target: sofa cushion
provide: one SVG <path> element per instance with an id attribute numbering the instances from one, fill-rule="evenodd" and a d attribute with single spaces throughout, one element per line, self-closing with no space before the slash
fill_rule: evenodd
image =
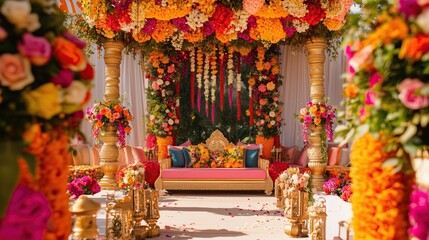
<path id="1" fill-rule="evenodd" d="M 262 169 L 258 168 L 196 168 L 172 168 L 170 169 L 164 169 L 161 174 L 161 176 L 164 180 L 173 179 L 214 179 L 218 180 L 227 179 L 266 179 L 266 171 Z"/>
<path id="2" fill-rule="evenodd" d="M 197 146 L 193 145 L 185 147 L 189 155 L 190 160 L 189 167 L 198 168 L 203 168 L 210 167 L 210 153 L 208 148 L 203 144 L 198 144 Z M 188 157 L 186 154 L 187 159 Z M 188 163 L 188 158 L 187 160 Z"/>
<path id="3" fill-rule="evenodd" d="M 169 147 L 168 150 L 170 157 L 171 155 L 172 167 L 177 167 L 182 168 L 180 167 L 185 167 L 185 158 L 184 153 L 182 149 L 177 149 Z"/>
<path id="4" fill-rule="evenodd" d="M 245 153 L 246 153 L 245 158 L 245 167 L 248 168 L 257 168 L 258 166 L 258 162 L 260 149 L 258 148 L 253 149 L 251 148 L 246 148 Z"/>

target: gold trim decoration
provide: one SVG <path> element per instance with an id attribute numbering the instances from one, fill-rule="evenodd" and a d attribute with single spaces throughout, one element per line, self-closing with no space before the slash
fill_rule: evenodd
<path id="1" fill-rule="evenodd" d="M 321 198 L 318 198 L 313 206 L 309 207 L 310 237 L 311 240 L 326 240 L 326 220 L 327 216 L 326 209 L 326 201 L 324 198 L 320 197 Z"/>
<path id="2" fill-rule="evenodd" d="M 145 190 L 146 208 L 146 213 L 144 219 L 146 222 L 148 226 L 147 231 L 147 237 L 152 238 L 160 236 L 160 228 L 157 224 L 157 222 L 160 217 L 159 208 L 159 190 L 147 189 Z"/>
<path id="3" fill-rule="evenodd" d="M 145 218 L 147 211 L 145 188 L 133 188 L 131 189 L 132 209 L 132 215 L 133 219 L 132 234 L 134 237 L 134 239 L 139 240 L 146 239 L 148 232 L 148 227 L 144 225 L 142 225 L 142 220 Z"/>

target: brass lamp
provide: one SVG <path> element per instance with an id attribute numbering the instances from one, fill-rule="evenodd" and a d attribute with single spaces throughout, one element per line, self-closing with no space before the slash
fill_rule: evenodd
<path id="1" fill-rule="evenodd" d="M 121 199 L 118 199 L 113 196 L 113 198 L 106 202 L 106 233 L 107 239 L 131 239 L 131 232 L 133 220 L 132 205 L 130 197 L 126 197 Z"/>
<path id="2" fill-rule="evenodd" d="M 326 201 L 324 198 L 320 197 L 321 198 L 318 198 L 314 205 L 309 208 L 310 222 L 310 234 L 311 240 L 325 240 L 326 238 L 326 219 L 327 215 L 326 210 Z"/>
<path id="3" fill-rule="evenodd" d="M 86 195 L 81 195 L 70 208 L 74 222 L 72 229 L 71 240 L 89 240 L 96 239 L 99 234 L 96 222 L 96 216 L 97 212 L 100 208 L 100 204 L 95 202 L 87 197 Z"/>
<path id="4" fill-rule="evenodd" d="M 135 239 L 138 240 L 145 239 L 147 236 L 147 226 L 143 225 L 142 226 L 142 221 L 145 217 L 147 212 L 146 209 L 146 202 L 145 189 L 141 187 L 136 187 L 131 190 L 132 208 L 132 216 L 133 220 L 132 235 L 133 233 Z"/>

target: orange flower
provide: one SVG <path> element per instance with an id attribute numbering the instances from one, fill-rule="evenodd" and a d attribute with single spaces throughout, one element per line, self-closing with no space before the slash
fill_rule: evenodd
<path id="1" fill-rule="evenodd" d="M 105 115 L 107 118 L 111 118 L 112 117 L 112 113 L 109 111 L 111 110 L 107 111 L 106 111 Z"/>
<path id="2" fill-rule="evenodd" d="M 115 105 L 114 108 L 115 111 L 120 113 L 121 111 L 122 113 L 122 106 L 118 105 Z"/>
<path id="3" fill-rule="evenodd" d="M 152 34 L 152 38 L 158 43 L 163 41 L 172 36 L 174 32 L 174 26 L 168 21 L 157 21 L 154 32 Z"/>
<path id="4" fill-rule="evenodd" d="M 356 239 L 408 239 L 407 228 L 408 230 L 408 207 L 412 181 L 412 176 L 401 172 L 392 172 L 393 166 L 383 166 L 383 163 L 388 159 L 395 156 L 395 152 L 384 152 L 385 143 L 381 138 L 375 139 L 371 134 L 366 134 L 354 142 L 350 156 L 352 165 L 350 172 L 350 176 L 353 182 L 351 186 L 353 193 L 351 197 L 352 209 L 353 213 L 352 224 Z"/>
<path id="5" fill-rule="evenodd" d="M 124 116 L 129 116 L 129 110 L 128 109 L 124 109 L 123 112 Z"/>
<path id="6" fill-rule="evenodd" d="M 96 126 L 99 128 L 103 126 L 103 124 L 99 119 L 96 123 Z"/>
<path id="7" fill-rule="evenodd" d="M 429 52 L 429 36 L 428 36 L 424 34 L 418 34 L 412 38 L 404 40 L 402 44 L 401 49 L 399 54 L 399 58 L 402 59 L 406 57 L 411 59 L 412 61 L 416 61 L 420 60 L 422 56 L 428 52 Z"/>
<path id="8" fill-rule="evenodd" d="M 344 90 L 344 96 L 348 98 L 353 98 L 357 97 L 359 89 L 356 84 L 350 84 L 346 86 Z"/>
<path id="9" fill-rule="evenodd" d="M 66 39 L 61 37 L 57 37 L 54 41 L 54 54 L 63 68 L 67 68 L 76 71 L 81 71 L 85 69 L 87 65 L 87 62 L 83 51 L 70 41 Z"/>
<path id="10" fill-rule="evenodd" d="M 250 77 L 252 78 L 249 78 L 248 82 L 249 86 L 254 86 L 255 85 L 255 81 L 254 77 Z"/>
<path id="11" fill-rule="evenodd" d="M 168 136 L 164 138 L 160 137 L 157 137 L 158 154 L 158 158 L 160 159 L 164 159 L 168 157 L 168 153 L 167 146 L 173 144 L 173 138 L 170 136 Z M 170 131 L 169 133 L 171 133 Z"/>
<path id="12" fill-rule="evenodd" d="M 261 104 L 262 106 L 267 104 L 267 100 L 263 99 L 260 99 L 259 102 L 260 106 Z"/>
<path id="13" fill-rule="evenodd" d="M 124 132 L 126 133 L 130 133 L 131 131 L 131 127 L 128 126 L 124 128 Z"/>
<path id="14" fill-rule="evenodd" d="M 314 120 L 314 124 L 319 125 L 321 122 L 321 118 L 317 117 L 315 117 Z"/>
<path id="15" fill-rule="evenodd" d="M 104 107 L 100 109 L 100 113 L 101 115 L 105 115 L 108 111 L 109 109 Z"/>

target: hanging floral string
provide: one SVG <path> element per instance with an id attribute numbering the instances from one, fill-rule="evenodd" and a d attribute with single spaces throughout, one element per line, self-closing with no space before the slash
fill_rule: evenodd
<path id="1" fill-rule="evenodd" d="M 220 111 L 223 112 L 224 108 L 224 74 L 225 68 L 224 63 L 225 65 L 224 58 L 224 53 L 223 48 L 220 48 L 219 51 L 219 68 L 220 66 L 219 72 L 220 70 L 219 77 L 219 85 L 220 103 Z"/>
<path id="2" fill-rule="evenodd" d="M 209 112 L 208 108 L 209 104 L 209 98 L 210 90 L 209 92 L 210 85 L 210 81 L 209 83 L 210 78 L 209 71 L 210 70 L 209 55 L 207 54 L 205 54 L 204 59 L 204 76 L 203 74 L 204 82 L 204 87 L 205 105 L 206 115 L 207 119 L 209 116 Z"/>
<path id="3" fill-rule="evenodd" d="M 228 60 L 227 64 L 228 74 L 228 81 L 229 93 L 228 92 L 229 99 L 229 104 L 231 110 L 232 108 L 232 100 L 233 102 L 232 95 L 233 86 L 234 72 L 234 67 L 233 54 L 234 50 L 231 48 L 229 48 L 228 51 Z"/>
<path id="4" fill-rule="evenodd" d="M 218 71 L 217 72 L 217 67 L 216 48 L 214 48 L 213 51 L 210 56 L 210 60 L 211 78 L 211 119 L 213 124 L 214 124 L 215 118 L 215 110 L 216 90 L 216 79 Z"/>
<path id="5" fill-rule="evenodd" d="M 236 89 L 237 87 L 237 120 L 240 120 L 241 118 L 241 83 L 242 85 L 241 76 L 241 56 L 239 52 L 237 52 L 237 81 L 236 85 L 237 83 Z"/>
<path id="6" fill-rule="evenodd" d="M 195 62 L 196 64 L 195 53 L 195 48 L 191 48 L 193 49 L 190 52 L 190 59 L 191 65 L 190 63 L 191 73 L 190 85 L 191 99 L 191 109 L 194 110 L 195 106 L 195 73 L 196 67 Z"/>
<path id="7" fill-rule="evenodd" d="M 203 54 L 201 49 L 199 48 L 198 47 L 197 54 L 197 72 L 196 76 L 197 80 L 197 86 L 198 90 L 197 97 L 197 102 L 198 112 L 202 111 L 201 110 L 201 94 L 203 70 Z"/>
<path id="8" fill-rule="evenodd" d="M 249 124 L 252 125 L 254 124 L 254 105 L 253 92 L 253 88 L 255 84 L 255 80 L 254 77 L 250 77 L 248 81 L 249 87 Z"/>

